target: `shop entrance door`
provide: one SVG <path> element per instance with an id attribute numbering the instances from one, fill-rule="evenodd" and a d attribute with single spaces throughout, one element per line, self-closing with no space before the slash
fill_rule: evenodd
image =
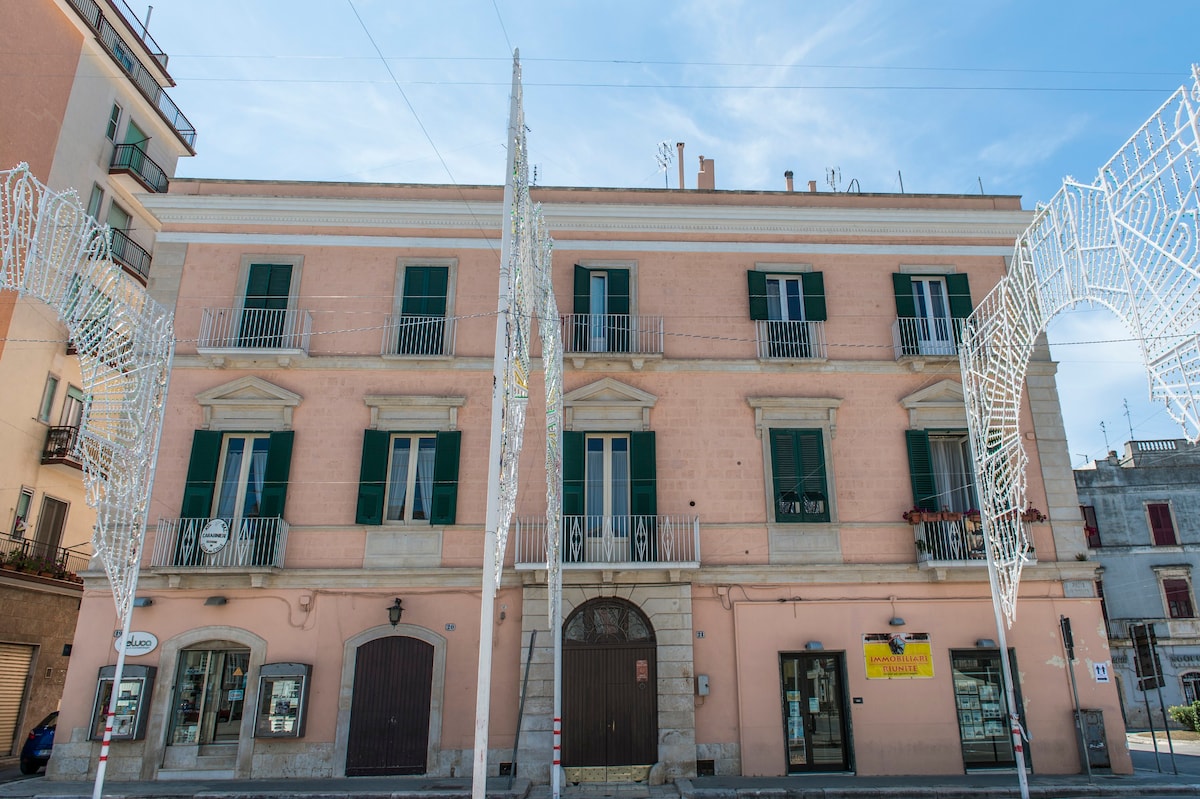
<path id="1" fill-rule="evenodd" d="M 250 652 L 246 649 L 184 650 L 180 652 L 173 708 L 168 741 L 169 746 L 198 745 L 203 749 L 214 745 L 219 747 L 238 744 L 240 733 Z"/>
<path id="2" fill-rule="evenodd" d="M 780 657 L 784 723 L 788 773 L 850 771 L 849 745 L 844 690 L 845 661 L 843 653 L 781 653 Z"/>

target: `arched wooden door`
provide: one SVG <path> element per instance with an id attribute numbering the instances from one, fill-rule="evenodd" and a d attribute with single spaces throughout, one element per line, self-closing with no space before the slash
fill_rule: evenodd
<path id="1" fill-rule="evenodd" d="M 654 632 L 646 616 L 633 604 L 616 598 L 602 598 L 585 603 L 573 612 L 564 625 L 563 664 L 563 763 L 567 779 L 573 782 L 643 780 L 658 757 L 656 646 Z"/>
<path id="2" fill-rule="evenodd" d="M 370 641 L 357 648 L 346 766 L 346 776 L 425 774 L 427 770 L 434 650 L 432 645 L 415 638 L 391 636 Z"/>

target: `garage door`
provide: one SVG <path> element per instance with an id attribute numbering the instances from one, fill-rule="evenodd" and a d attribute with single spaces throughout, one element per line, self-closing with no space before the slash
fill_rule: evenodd
<path id="1" fill-rule="evenodd" d="M 17 727 L 20 717 L 34 651 L 34 646 L 0 643 L 0 754 L 17 754 L 16 745 Z"/>

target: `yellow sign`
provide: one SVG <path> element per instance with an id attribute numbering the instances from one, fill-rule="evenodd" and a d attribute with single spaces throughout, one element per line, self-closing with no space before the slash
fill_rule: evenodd
<path id="1" fill-rule="evenodd" d="M 863 646 L 867 679 L 899 679 L 934 678 L 934 670 L 929 633 L 874 633 L 863 635 Z"/>

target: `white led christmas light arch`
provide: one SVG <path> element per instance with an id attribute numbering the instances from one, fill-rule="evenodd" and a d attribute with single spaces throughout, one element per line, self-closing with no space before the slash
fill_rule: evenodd
<path id="1" fill-rule="evenodd" d="M 1099 171 L 1096 181 L 1088 186 L 1068 178 L 1052 200 L 1039 208 L 1033 222 L 1017 242 L 1009 272 L 977 307 L 965 325 L 960 361 L 968 420 L 995 592 L 1009 625 L 1013 622 L 1021 569 L 1031 550 L 1020 515 L 1026 504 L 1026 458 L 1019 436 L 1018 422 L 1024 381 L 1036 339 L 1056 314 L 1086 301 L 1110 308 L 1140 343 L 1153 401 L 1161 401 L 1193 442 L 1200 437 L 1200 101 L 1200 68 L 1193 66 L 1192 85 L 1178 89 Z"/>
<path id="2" fill-rule="evenodd" d="M 126 618 L 135 589 L 173 345 L 171 315 L 112 259 L 110 233 L 88 214 L 75 191 L 54 192 L 38 181 L 24 164 L 0 174 L 0 287 L 42 301 L 55 311 L 78 355 L 84 396 L 82 420 L 73 455 L 82 464 L 86 501 L 98 513 L 91 542 L 109 577 L 119 618 Z"/>

